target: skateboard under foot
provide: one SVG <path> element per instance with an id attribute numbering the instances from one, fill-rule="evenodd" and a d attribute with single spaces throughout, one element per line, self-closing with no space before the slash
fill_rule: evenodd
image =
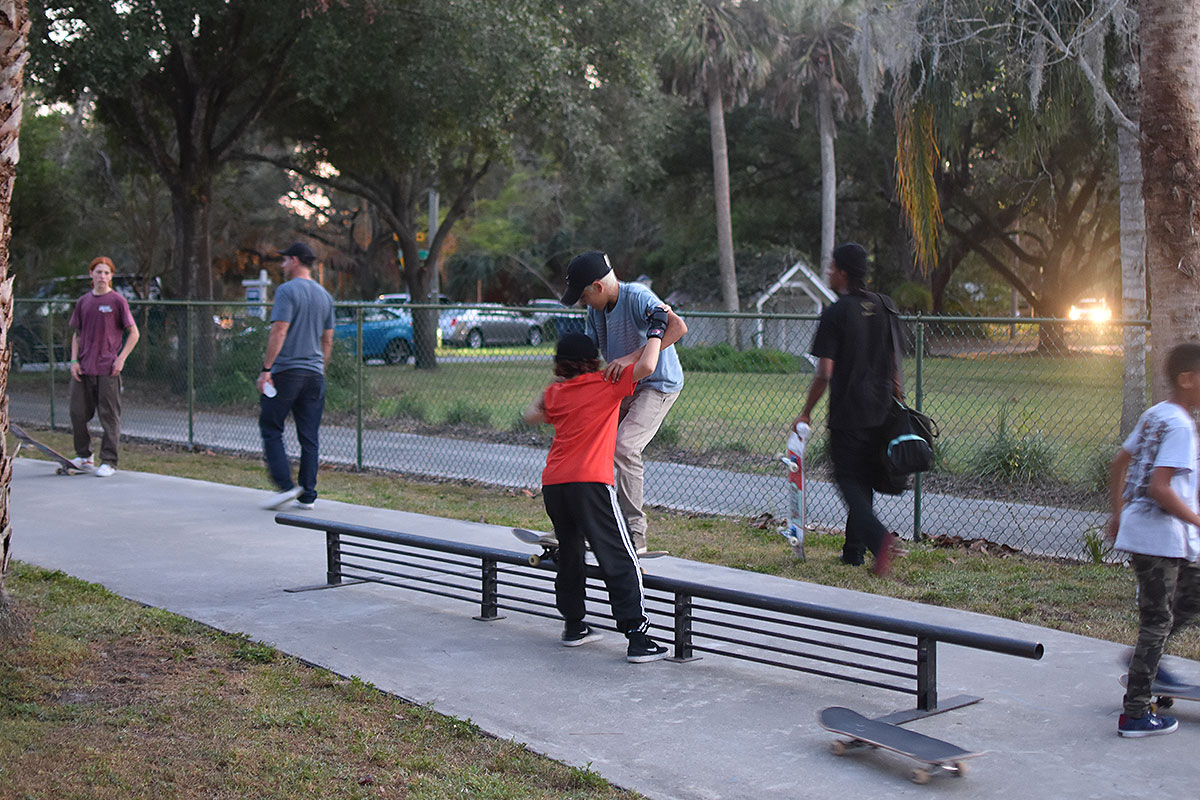
<path id="1" fill-rule="evenodd" d="M 94 468 L 77 466 L 70 459 L 32 437 L 19 426 L 10 422 L 10 430 L 16 438 L 23 443 L 31 446 L 58 464 L 56 474 L 63 474 L 70 475 L 90 473 L 94 472 Z"/>
<path id="2" fill-rule="evenodd" d="M 1185 684 L 1167 684 L 1155 681 L 1151 684 L 1151 693 L 1155 696 L 1154 705 L 1156 709 L 1167 709 L 1173 706 L 1176 699 L 1195 701 L 1200 701 L 1200 686 Z M 1120 676 L 1120 684 L 1127 688 L 1128 674 Z"/>
<path id="3" fill-rule="evenodd" d="M 822 709 L 819 715 L 820 723 L 825 729 L 850 738 L 834 740 L 831 747 L 833 753 L 840 756 L 860 747 L 880 748 L 901 754 L 924 765 L 914 769 L 910 776 L 911 781 L 920 784 L 928 783 L 933 774 L 944 772 L 957 777 L 965 776 L 967 769 L 966 760 L 982 754 L 981 752 L 971 752 L 950 743 L 891 724 L 870 719 L 850 709 L 836 706 Z"/>
<path id="4" fill-rule="evenodd" d="M 513 535 L 522 542 L 540 546 L 543 551 L 539 554 L 529 555 L 529 562 L 531 566 L 538 566 L 542 561 L 556 562 L 559 548 L 557 540 L 553 536 L 521 528 L 511 528 Z M 668 551 L 649 551 L 638 555 L 638 559 L 650 559 L 668 555 Z"/>

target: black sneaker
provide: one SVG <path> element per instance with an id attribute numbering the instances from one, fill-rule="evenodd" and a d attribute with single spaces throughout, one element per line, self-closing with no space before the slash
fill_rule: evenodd
<path id="1" fill-rule="evenodd" d="M 627 635 L 629 642 L 627 650 L 627 661 L 634 663 L 644 663 L 659 660 L 667 657 L 669 650 L 665 647 L 657 643 L 642 631 L 633 631 Z"/>
<path id="2" fill-rule="evenodd" d="M 590 628 L 587 624 L 582 621 L 575 622 L 567 622 L 564 627 L 561 639 L 562 645 L 568 647 L 574 647 L 582 645 L 586 643 L 596 641 L 602 638 L 600 633 Z"/>

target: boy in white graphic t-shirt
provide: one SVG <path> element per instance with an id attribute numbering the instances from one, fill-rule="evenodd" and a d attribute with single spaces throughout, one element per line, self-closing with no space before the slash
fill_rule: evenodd
<path id="1" fill-rule="evenodd" d="M 1112 463 L 1109 487 L 1113 511 L 1107 534 L 1117 549 L 1129 552 L 1138 583 L 1139 633 L 1130 663 L 1123 712 L 1118 721 L 1118 734 L 1126 738 L 1172 733 L 1179 725 L 1175 718 L 1154 713 L 1151 707 L 1151 681 L 1175 683 L 1158 665 L 1168 638 L 1200 614 L 1200 510 L 1198 471 L 1200 444 L 1192 415 L 1200 405 L 1200 343 L 1190 342 L 1173 347 L 1165 362 L 1172 386 L 1170 399 L 1150 407 L 1142 416 Z"/>

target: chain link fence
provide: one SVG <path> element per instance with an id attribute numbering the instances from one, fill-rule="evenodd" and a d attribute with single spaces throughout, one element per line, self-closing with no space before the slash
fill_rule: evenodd
<path id="1" fill-rule="evenodd" d="M 903 495 L 876 500 L 882 520 L 903 535 L 982 539 L 1033 553 L 1087 560 L 1099 558 L 1108 464 L 1120 444 L 1125 329 L 1145 331 L 1145 322 L 1099 323 L 1053 320 L 904 317 L 906 399 L 933 417 L 939 428 L 936 466 Z M 523 424 L 520 414 L 551 378 L 554 338 L 562 331 L 583 329 L 581 312 L 488 306 L 393 306 L 339 303 L 321 444 L 323 462 L 536 490 L 552 431 Z M 646 502 L 682 511 L 743 516 L 785 516 L 785 471 L 780 459 L 790 423 L 803 403 L 813 368 L 806 356 L 818 318 L 812 314 L 726 314 L 683 311 L 690 332 L 678 350 L 686 376 L 685 388 L 646 454 Z M 130 437 L 222 451 L 261 453 L 255 383 L 267 342 L 267 307 L 245 303 L 135 301 L 131 304 L 143 338 L 123 371 L 123 433 Z M 18 300 L 12 329 L 13 365 L 8 387 L 11 416 L 22 424 L 69 428 L 69 301 Z M 846 513 L 831 479 L 822 403 L 815 416 L 808 456 L 808 517 L 817 527 L 841 530 Z M 422 342 L 414 329 L 413 313 L 436 317 L 435 342 Z M 733 317 L 741 348 L 727 343 Z"/>

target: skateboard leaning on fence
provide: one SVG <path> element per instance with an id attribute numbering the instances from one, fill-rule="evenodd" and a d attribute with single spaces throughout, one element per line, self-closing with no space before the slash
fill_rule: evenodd
<path id="1" fill-rule="evenodd" d="M 1166 709 L 1171 707 L 1176 699 L 1195 701 L 1200 701 L 1200 686 L 1187 684 L 1170 684 L 1154 681 L 1151 686 L 1151 694 L 1155 696 L 1154 706 L 1158 709 Z M 1128 674 L 1123 674 L 1120 678 L 1121 685 L 1127 688 Z"/>
<path id="2" fill-rule="evenodd" d="M 927 783 L 935 772 L 946 772 L 960 778 L 966 773 L 966 760 L 978 756 L 982 752 L 971 752 L 950 743 L 891 724 L 868 718 L 848 708 L 835 706 L 822 709 L 819 715 L 820 724 L 827 730 L 848 737 L 848 740 L 836 739 L 831 748 L 835 755 L 845 755 L 849 750 L 863 747 L 880 748 L 901 754 L 925 765 L 914 769 L 910 776 L 912 781 L 919 784 Z"/>
<path id="3" fill-rule="evenodd" d="M 70 459 L 55 450 L 33 438 L 18 425 L 10 422 L 10 430 L 16 438 L 23 443 L 31 446 L 58 464 L 56 474 L 65 474 L 69 475 L 91 473 L 92 469 L 75 465 Z"/>
<path id="4" fill-rule="evenodd" d="M 543 551 L 539 554 L 529 555 L 529 565 L 536 566 L 543 561 L 556 562 L 559 548 L 558 541 L 552 535 L 540 533 L 522 528 L 511 528 L 513 535 L 519 540 L 525 543 L 540 546 Z M 649 559 L 659 557 L 670 554 L 666 551 L 649 551 L 645 553 L 638 554 L 638 559 Z"/>
<path id="5" fill-rule="evenodd" d="M 787 439 L 787 451 L 781 459 L 787 469 L 787 480 L 786 484 L 788 515 L 786 523 L 780 531 L 791 547 L 797 559 L 805 560 L 805 536 L 807 528 L 807 502 L 804 475 L 804 449 L 811 430 L 808 424 L 798 423 Z"/>

